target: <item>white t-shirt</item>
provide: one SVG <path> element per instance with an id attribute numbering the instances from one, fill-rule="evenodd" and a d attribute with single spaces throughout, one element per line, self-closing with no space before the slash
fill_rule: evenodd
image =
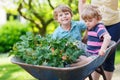
<path id="1" fill-rule="evenodd" d="M 101 12 L 102 16 L 102 22 L 107 26 L 118 23 L 119 21 L 120 23 L 120 12 L 118 8 L 118 0 L 92 0 L 91 3 L 92 4 L 98 6 Z"/>

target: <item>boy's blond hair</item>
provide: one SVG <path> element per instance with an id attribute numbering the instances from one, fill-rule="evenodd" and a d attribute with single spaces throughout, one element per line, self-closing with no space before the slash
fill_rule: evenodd
<path id="1" fill-rule="evenodd" d="M 85 6 L 81 14 L 82 19 L 84 20 L 88 20 L 94 18 L 98 19 L 96 20 L 101 20 L 102 18 L 101 14 L 97 6 L 91 5 L 85 5 Z"/>
<path id="2" fill-rule="evenodd" d="M 55 8 L 53 13 L 55 21 L 56 19 L 57 21 L 58 13 L 63 12 L 68 12 L 72 15 L 70 16 L 73 16 L 72 11 L 69 7 L 69 6 L 62 4 L 59 5 Z"/>

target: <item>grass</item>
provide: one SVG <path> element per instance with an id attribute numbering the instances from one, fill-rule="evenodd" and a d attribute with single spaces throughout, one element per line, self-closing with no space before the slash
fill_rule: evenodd
<path id="1" fill-rule="evenodd" d="M 0 80 L 38 80 L 33 77 L 22 68 L 19 66 L 15 64 L 12 64 L 10 61 L 11 57 L 8 57 L 7 54 L 0 54 Z M 118 51 L 117 52 L 116 57 L 115 64 L 120 64 L 120 53 L 119 55 L 120 51 L 120 50 Z"/>
<path id="2" fill-rule="evenodd" d="M 10 61 L 11 57 L 7 57 L 7 54 L 0 54 L 0 80 L 38 80 L 34 78 L 28 73 L 19 66 L 15 64 L 12 64 Z"/>
<path id="3" fill-rule="evenodd" d="M 115 59 L 115 64 L 120 64 L 120 50 L 118 51 L 117 51 Z"/>

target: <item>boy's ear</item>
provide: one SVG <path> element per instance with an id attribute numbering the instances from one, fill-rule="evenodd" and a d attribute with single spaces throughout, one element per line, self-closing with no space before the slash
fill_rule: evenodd
<path id="1" fill-rule="evenodd" d="M 97 17 L 99 21 L 103 18 L 100 16 Z"/>
<path id="2" fill-rule="evenodd" d="M 59 21 L 57 19 L 56 21 L 59 23 Z"/>

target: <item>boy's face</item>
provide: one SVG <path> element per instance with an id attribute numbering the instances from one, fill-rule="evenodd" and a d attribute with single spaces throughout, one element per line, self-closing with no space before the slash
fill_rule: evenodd
<path id="1" fill-rule="evenodd" d="M 98 22 L 99 21 L 95 18 L 91 18 L 93 19 L 85 20 L 84 20 L 87 26 L 88 30 L 91 30 L 94 26 L 95 28 L 95 26 Z"/>
<path id="2" fill-rule="evenodd" d="M 70 22 L 72 18 L 71 14 L 69 13 L 71 12 L 65 11 L 67 12 L 62 12 L 58 13 L 57 20 L 61 25 L 65 25 L 69 23 L 70 23 Z"/>

